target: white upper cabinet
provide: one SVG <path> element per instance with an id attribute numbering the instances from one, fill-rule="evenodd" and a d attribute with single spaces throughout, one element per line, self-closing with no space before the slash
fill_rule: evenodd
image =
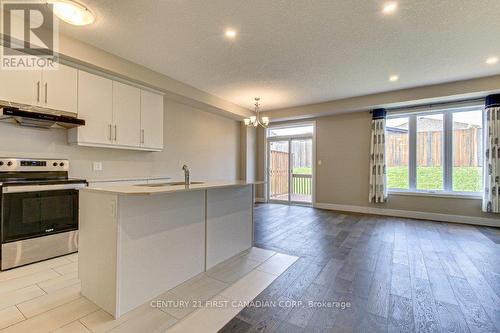
<path id="1" fill-rule="evenodd" d="M 33 105 L 39 105 L 41 100 L 42 76 L 41 70 L 10 70 L 0 69 L 0 100 L 2 101 Z"/>
<path id="2" fill-rule="evenodd" d="M 163 147 L 164 115 L 164 106 L 163 95 L 148 91 L 101 76 L 79 70 L 77 76 L 77 102 L 78 118 L 85 120 L 85 125 L 68 130 L 68 143 L 86 146 L 151 151 L 161 151 Z"/>
<path id="3" fill-rule="evenodd" d="M 82 71 L 79 71 L 78 80 L 78 117 L 86 121 L 86 125 L 77 128 L 71 129 L 70 133 L 73 137 L 73 142 L 92 144 L 109 144 L 113 142 L 112 132 L 113 110 L 113 102 L 112 98 L 113 88 L 113 81 L 103 77 Z"/>
<path id="4" fill-rule="evenodd" d="M 52 109 L 77 114 L 77 98 L 78 76 L 78 70 L 74 68 L 65 65 L 59 64 L 57 69 L 51 70 L 44 70 L 42 73 L 42 94 L 39 105 Z"/>
<path id="5" fill-rule="evenodd" d="M 123 146 L 138 147 L 141 145 L 141 130 L 140 126 L 141 116 L 141 89 L 115 81 L 113 81 L 113 139 L 115 144 Z"/>
<path id="6" fill-rule="evenodd" d="M 143 90 L 141 90 L 141 144 L 142 147 L 149 148 L 156 150 L 162 150 L 164 145 L 163 140 L 164 104 L 164 100 L 163 95 L 158 94 Z"/>
<path id="7" fill-rule="evenodd" d="M 77 80 L 78 70 L 65 65 L 59 64 L 57 69 L 51 70 L 0 70 L 0 100 L 10 102 L 38 106 L 71 113 L 77 113 Z"/>

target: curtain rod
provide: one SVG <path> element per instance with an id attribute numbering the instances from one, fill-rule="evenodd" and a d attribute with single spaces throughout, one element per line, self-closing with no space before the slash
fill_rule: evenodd
<path id="1" fill-rule="evenodd" d="M 454 101 L 431 103 L 417 104 L 405 106 L 390 108 L 385 108 L 388 113 L 395 113 L 401 111 L 410 112 L 413 110 L 418 110 L 428 108 L 426 109 L 439 108 L 444 108 L 454 106 L 459 106 L 462 104 L 473 104 L 475 103 L 480 104 L 484 104 L 485 100 L 485 97 L 480 97 L 482 98 L 468 99 Z M 374 113 L 371 109 L 370 114 Z"/>

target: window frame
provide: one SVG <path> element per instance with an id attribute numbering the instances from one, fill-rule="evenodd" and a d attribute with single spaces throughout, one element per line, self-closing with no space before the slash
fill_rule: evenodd
<path id="1" fill-rule="evenodd" d="M 394 189 L 388 188 L 388 194 L 405 195 L 412 195 L 432 197 L 457 197 L 473 199 L 482 199 L 483 192 L 466 192 L 453 190 L 453 114 L 458 113 L 482 110 L 482 127 L 483 135 L 482 154 L 484 154 L 485 144 L 484 146 L 485 134 L 486 116 L 484 110 L 484 105 L 478 104 L 476 105 L 463 107 L 457 106 L 456 107 L 450 106 L 442 109 L 413 112 L 396 112 L 387 114 L 387 119 L 394 119 L 407 117 L 409 122 L 408 124 L 409 156 L 408 164 L 409 174 L 409 189 Z M 438 114 L 443 114 L 443 145 L 442 150 L 443 154 L 442 158 L 443 162 L 443 190 L 421 190 L 417 189 L 417 117 L 425 115 L 435 115 Z M 483 165 L 482 187 L 484 190 L 484 158 L 482 159 Z"/>

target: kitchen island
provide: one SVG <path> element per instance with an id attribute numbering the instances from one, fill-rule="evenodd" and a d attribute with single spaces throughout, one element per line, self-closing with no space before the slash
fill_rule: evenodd
<path id="1" fill-rule="evenodd" d="M 82 295 L 91 300 L 116 318 L 212 267 L 252 247 L 253 243 L 253 217 L 254 185 L 260 182 L 233 181 L 194 183 L 190 185 L 154 184 L 92 187 L 80 190 L 79 275 L 82 285 Z"/>

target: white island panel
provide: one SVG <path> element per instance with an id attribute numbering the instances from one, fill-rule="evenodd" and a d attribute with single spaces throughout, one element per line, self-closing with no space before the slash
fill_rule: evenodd
<path id="1" fill-rule="evenodd" d="M 252 247 L 253 213 L 253 185 L 247 185 L 245 186 L 211 189 L 207 189 L 207 249 L 206 268 L 209 269 L 221 262 L 238 254 Z"/>
<path id="2" fill-rule="evenodd" d="M 120 228 L 119 235 L 121 247 L 119 262 L 119 288 L 122 292 L 120 302 L 120 314 L 125 313 L 198 274 L 204 271 L 205 237 L 205 193 L 201 191 L 158 195 L 153 197 L 143 196 L 123 196 L 119 197 L 120 215 Z"/>
<path id="3" fill-rule="evenodd" d="M 82 282 L 81 289 L 81 293 L 89 299 L 111 314 L 116 314 L 118 293 L 116 282 L 117 276 L 117 251 L 118 241 L 117 237 L 118 223 L 116 211 L 118 196 L 106 193 L 94 193 L 81 191 L 79 197 L 79 241 L 78 270 L 79 278 Z"/>
<path id="4" fill-rule="evenodd" d="M 178 185 L 152 186 L 114 186 L 87 188 L 80 191 L 80 242 L 79 269 L 83 295 L 117 318 L 221 262 L 250 248 L 253 241 L 253 184 L 241 181 L 194 184 L 190 186 Z"/>

